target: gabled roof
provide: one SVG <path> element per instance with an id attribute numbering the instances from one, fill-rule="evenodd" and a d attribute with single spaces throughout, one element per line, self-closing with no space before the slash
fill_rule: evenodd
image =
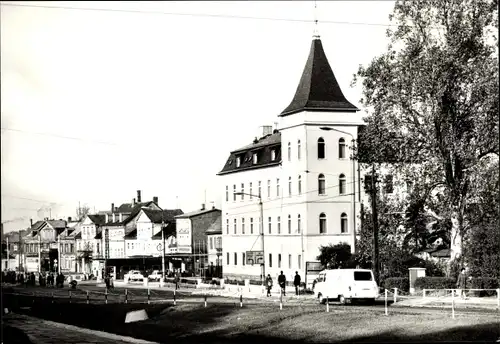
<path id="1" fill-rule="evenodd" d="M 323 49 L 322 43 L 319 37 L 315 37 L 311 44 L 310 52 L 294 97 L 289 105 L 279 116 L 281 117 L 286 116 L 302 111 L 356 112 L 358 109 L 345 98 L 337 81 Z"/>
<path id="2" fill-rule="evenodd" d="M 155 203 L 155 205 L 157 204 L 152 201 L 148 201 L 150 202 L 135 203 L 137 204 L 133 207 L 131 212 L 129 216 L 123 220 L 123 224 L 126 224 L 131 221 L 134 217 L 138 215 L 143 207 L 148 207 Z"/>
<path id="3" fill-rule="evenodd" d="M 264 136 L 251 144 L 232 151 L 223 168 L 218 174 L 219 175 L 268 167 L 277 166 L 281 163 L 281 133 L 275 131 L 275 133 Z M 257 163 L 254 165 L 253 158 L 253 153 L 258 153 Z M 238 157 L 240 162 L 240 167 L 236 167 L 236 161 Z M 275 156 L 273 161 L 272 159 L 272 153 L 273 149 Z"/>
<path id="4" fill-rule="evenodd" d="M 171 236 L 176 236 L 176 223 L 177 222 L 173 221 L 169 223 L 164 227 L 162 228 L 164 235 L 165 240 Z M 153 241 L 154 240 L 157 240 L 162 238 L 162 231 L 159 231 L 159 232 L 152 236 Z"/>
<path id="5" fill-rule="evenodd" d="M 95 215 L 88 215 L 89 219 L 95 224 L 98 225 L 100 225 L 104 224 L 105 220 L 105 216 L 103 215 L 99 215 L 93 214 Z"/>
<path id="6" fill-rule="evenodd" d="M 50 220 L 46 221 L 49 225 L 56 229 L 66 228 L 66 226 L 67 222 L 64 220 Z"/>
<path id="7" fill-rule="evenodd" d="M 135 227 L 133 230 L 128 233 L 125 234 L 124 239 L 136 239 L 137 237 L 137 230 Z"/>
<path id="8" fill-rule="evenodd" d="M 221 219 L 221 215 L 219 215 L 216 219 L 209 227 L 205 232 L 205 234 L 209 235 L 222 234 Z"/>
<path id="9" fill-rule="evenodd" d="M 202 209 L 187 213 L 180 215 L 175 216 L 176 219 L 185 218 L 189 218 L 194 217 L 208 213 L 216 211 L 217 212 L 221 212 L 221 210 L 214 208 L 210 209 Z"/>
<path id="10" fill-rule="evenodd" d="M 169 222 L 173 221 L 174 219 L 175 218 L 184 214 L 182 210 L 180 209 L 174 209 L 172 210 L 166 209 L 159 211 L 146 208 L 141 209 L 145 214 L 152 222 L 157 224 L 162 223 L 162 221 L 166 223 Z"/>

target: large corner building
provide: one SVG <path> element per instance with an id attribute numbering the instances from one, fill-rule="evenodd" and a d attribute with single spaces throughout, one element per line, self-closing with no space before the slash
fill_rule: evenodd
<path id="1" fill-rule="evenodd" d="M 354 247 L 359 209 L 359 193 L 352 194 L 359 188 L 358 167 L 350 158 L 350 148 L 358 134 L 358 126 L 363 124 L 360 110 L 345 98 L 325 54 L 320 37 L 314 36 L 309 55 L 295 94 L 292 101 L 279 116 L 278 128 L 265 127 L 261 136 L 248 145 L 232 151 L 219 175 L 223 189 L 222 210 L 222 255 L 225 278 L 260 280 L 263 274 L 269 274 L 274 278 L 283 270 L 289 281 L 297 270 L 305 282 L 306 262 L 317 262 L 320 246 L 345 242 Z"/>

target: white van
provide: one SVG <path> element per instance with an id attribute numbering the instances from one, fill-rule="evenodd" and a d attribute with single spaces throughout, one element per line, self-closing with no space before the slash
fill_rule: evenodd
<path id="1" fill-rule="evenodd" d="M 326 299 L 337 299 L 343 304 L 350 303 L 354 300 L 364 300 L 374 302 L 379 295 L 379 290 L 372 271 L 368 269 L 333 269 L 329 270 L 324 270 L 320 272 L 314 288 L 315 295 L 321 304 L 326 303 Z"/>

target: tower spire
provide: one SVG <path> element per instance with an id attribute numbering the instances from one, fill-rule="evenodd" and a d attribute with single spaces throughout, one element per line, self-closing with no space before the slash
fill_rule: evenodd
<path id="1" fill-rule="evenodd" d="M 314 39 L 318 39 L 320 38 L 318 30 L 318 22 L 317 5 L 317 1 L 315 0 L 314 3 L 314 26 L 313 37 Z"/>

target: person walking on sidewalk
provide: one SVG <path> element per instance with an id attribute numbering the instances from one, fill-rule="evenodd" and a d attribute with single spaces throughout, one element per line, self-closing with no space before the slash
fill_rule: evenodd
<path id="1" fill-rule="evenodd" d="M 297 297 L 299 295 L 300 288 L 301 278 L 297 271 L 296 272 L 294 279 L 294 284 Z"/>
<path id="2" fill-rule="evenodd" d="M 466 287 L 466 281 L 467 277 L 466 275 L 465 268 L 462 268 L 460 273 L 458 276 L 456 286 L 458 290 L 457 291 L 460 296 L 462 299 L 466 299 L 466 295 L 465 291 Z"/>
<path id="3" fill-rule="evenodd" d="M 278 282 L 282 292 L 283 296 L 286 296 L 286 278 L 282 270 L 281 273 L 278 277 Z"/>
<path id="4" fill-rule="evenodd" d="M 273 285 L 273 281 L 269 273 L 266 279 L 267 296 L 268 297 L 272 296 L 271 295 L 271 290 Z"/>

